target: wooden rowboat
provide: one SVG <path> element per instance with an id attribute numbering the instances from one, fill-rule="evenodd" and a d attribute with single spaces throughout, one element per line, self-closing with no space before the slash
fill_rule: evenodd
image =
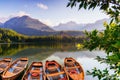
<path id="1" fill-rule="evenodd" d="M 73 80 L 84 80 L 84 72 L 82 66 L 74 59 L 70 57 L 66 58 L 64 60 L 64 67 L 67 75 L 69 76 L 70 80 L 72 79 Z"/>
<path id="2" fill-rule="evenodd" d="M 22 79 L 23 80 L 45 80 L 45 78 L 43 66 L 42 62 L 32 62 L 32 63 L 24 75 Z"/>
<path id="3" fill-rule="evenodd" d="M 12 63 L 3 73 L 2 78 L 2 80 L 14 80 L 20 76 L 23 71 L 24 71 L 27 66 L 28 62 L 28 58 L 24 57 L 26 58 L 19 58 Z"/>
<path id="4" fill-rule="evenodd" d="M 46 61 L 45 66 L 45 70 L 47 79 L 50 80 L 69 80 L 67 75 L 66 74 L 64 70 L 61 66 L 62 65 L 58 64 L 55 60 L 51 61 Z"/>
<path id="5" fill-rule="evenodd" d="M 7 67 L 11 64 L 12 60 L 12 58 L 5 58 L 1 60 L 0 61 L 0 75 L 4 72 Z"/>

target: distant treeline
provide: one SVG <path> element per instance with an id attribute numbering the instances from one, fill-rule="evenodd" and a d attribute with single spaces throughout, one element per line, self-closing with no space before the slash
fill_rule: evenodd
<path id="1" fill-rule="evenodd" d="M 29 36 L 21 34 L 18 33 L 13 30 L 10 29 L 0 28 L 0 42 L 3 43 L 7 43 L 22 42 L 35 42 L 33 43 L 40 42 L 83 42 L 83 40 L 87 38 L 83 37 L 79 37 L 81 36 L 77 37 L 70 36 L 64 35 L 58 35 L 44 36 Z"/>

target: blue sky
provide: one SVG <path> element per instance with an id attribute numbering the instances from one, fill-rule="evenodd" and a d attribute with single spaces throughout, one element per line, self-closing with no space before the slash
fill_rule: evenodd
<path id="1" fill-rule="evenodd" d="M 97 8 L 94 10 L 88 10 L 90 11 L 82 9 L 78 11 L 78 8 L 77 7 L 75 8 L 66 7 L 66 6 L 68 2 L 68 0 L 0 0 L 0 20 L 1 22 L 5 21 L 5 20 L 10 18 L 16 16 L 28 15 L 34 18 L 38 19 L 46 24 L 50 25 L 51 26 L 58 25 L 60 23 L 65 23 L 70 21 L 74 21 L 78 23 L 92 23 L 96 21 L 97 20 L 103 19 L 104 18 L 108 18 L 108 16 Z"/>

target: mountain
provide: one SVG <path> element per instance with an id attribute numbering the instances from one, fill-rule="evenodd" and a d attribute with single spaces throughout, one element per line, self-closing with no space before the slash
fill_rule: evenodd
<path id="1" fill-rule="evenodd" d="M 4 28 L 7 28 L 12 29 L 18 32 L 19 33 L 27 35 L 41 35 L 46 34 L 44 35 L 49 34 L 49 32 L 54 32 L 54 30 L 48 26 L 39 21 L 39 20 L 31 18 L 32 17 L 27 16 L 24 16 L 20 17 L 16 17 L 12 18 L 4 23 Z"/>
<path id="2" fill-rule="evenodd" d="M 79 31 L 80 30 L 82 26 L 85 26 L 82 24 L 78 24 L 72 21 L 65 23 L 61 23 L 57 26 L 53 27 L 54 30 L 59 31 Z M 80 26 L 81 26 L 81 27 L 80 28 Z"/>
<path id="3" fill-rule="evenodd" d="M 0 28 L 2 28 L 3 27 L 3 23 L 0 22 Z"/>
<path id="4" fill-rule="evenodd" d="M 72 21 L 62 24 L 60 24 L 57 26 L 53 27 L 53 29 L 48 26 L 45 24 L 36 19 L 34 19 L 28 16 L 24 16 L 20 17 L 14 17 L 10 19 L 3 24 L 4 23 L 0 23 L 0 27 L 2 27 L 14 30 L 19 33 L 27 35 L 39 36 L 43 36 L 56 35 L 61 35 L 61 30 L 62 32 L 63 37 L 64 35 L 75 36 L 84 36 L 84 35 L 83 31 L 85 30 L 90 31 L 95 29 L 100 30 L 102 30 L 106 28 L 104 27 L 103 26 L 103 22 L 105 21 L 109 21 L 107 22 L 111 21 L 109 19 L 105 19 L 99 20 L 94 23 L 84 24 L 78 24 Z"/>
<path id="5" fill-rule="evenodd" d="M 103 25 L 104 20 L 105 21 L 110 22 L 110 19 L 101 19 L 103 20 L 99 20 L 94 23 L 84 24 L 78 24 L 72 21 L 62 24 L 60 24 L 57 26 L 53 27 L 54 30 L 59 31 L 84 31 L 85 30 L 90 31 L 95 29 L 100 30 L 106 29 L 105 28 Z"/>
<path id="6" fill-rule="evenodd" d="M 96 29 L 100 31 L 105 29 L 105 26 L 104 28 L 103 24 L 105 21 L 109 23 L 110 21 L 110 19 L 101 19 L 103 20 L 99 20 L 94 23 L 90 23 L 85 25 L 85 26 L 80 29 L 83 30 L 91 31 Z"/>

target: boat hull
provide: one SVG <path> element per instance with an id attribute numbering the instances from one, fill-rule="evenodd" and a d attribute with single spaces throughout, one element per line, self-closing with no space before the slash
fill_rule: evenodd
<path id="1" fill-rule="evenodd" d="M 61 65 L 55 61 L 54 60 L 52 61 L 46 61 L 45 68 L 45 69 L 47 80 L 69 80 L 69 79 L 65 72 L 63 67 L 61 67 Z M 50 65 L 51 65 L 51 66 L 50 67 Z"/>
<path id="2" fill-rule="evenodd" d="M 82 66 L 74 59 L 70 57 L 69 58 L 65 58 L 64 63 L 64 68 L 66 73 L 69 77 L 70 80 L 84 80 L 84 72 Z"/>
<path id="3" fill-rule="evenodd" d="M 45 76 L 42 62 L 32 62 L 32 63 L 28 69 L 25 73 L 22 79 L 23 80 L 33 80 L 31 79 L 40 80 L 46 80 Z M 32 75 L 33 74 L 35 75 Z M 41 77 L 41 75 L 42 75 L 42 76 Z"/>
<path id="4" fill-rule="evenodd" d="M 20 58 L 16 60 L 5 70 L 5 71 L 2 76 L 2 80 L 15 80 L 19 77 L 21 76 L 19 75 L 22 75 L 27 67 L 28 63 L 28 58 Z M 24 63 L 24 64 L 23 65 L 23 63 Z"/>
<path id="5" fill-rule="evenodd" d="M 3 78 L 2 76 L 2 80 L 18 80 L 16 79 L 20 77 L 20 75 L 22 75 L 25 71 L 25 70 L 20 73 L 16 75 L 18 76 L 7 77 Z"/>
<path id="6" fill-rule="evenodd" d="M 1 60 L 0 61 L 0 77 L 2 75 L 5 70 L 6 70 L 9 65 L 10 67 L 11 61 L 12 63 L 12 58 L 5 58 Z"/>

